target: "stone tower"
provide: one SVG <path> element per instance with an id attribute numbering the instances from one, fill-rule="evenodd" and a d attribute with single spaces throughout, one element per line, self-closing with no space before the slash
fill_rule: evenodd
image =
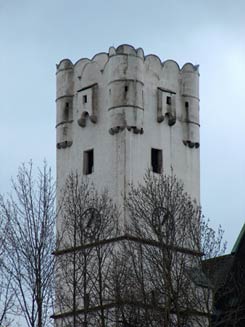
<path id="1" fill-rule="evenodd" d="M 118 204 L 122 203 L 123 195 L 127 194 L 128 183 L 140 181 L 148 168 L 157 174 L 162 172 L 168 175 L 174 174 L 183 181 L 187 192 L 199 203 L 200 192 L 199 127 L 199 77 L 198 66 L 188 63 L 184 65 L 181 69 L 175 61 L 169 60 L 163 62 L 155 55 L 144 55 L 142 48 L 136 49 L 129 45 L 121 45 L 115 49 L 111 47 L 108 53 L 98 53 L 91 60 L 86 58 L 80 59 L 74 64 L 68 59 L 62 60 L 57 66 L 57 182 L 58 190 L 63 186 L 67 176 L 71 171 L 75 171 L 79 174 L 87 176 L 96 186 L 100 190 L 107 188 L 114 199 Z"/>
<path id="2" fill-rule="evenodd" d="M 173 59 L 163 62 L 155 55 L 144 55 L 142 48 L 136 49 L 129 45 L 122 45 L 116 48 L 111 47 L 108 53 L 99 53 L 91 59 L 82 58 L 74 64 L 68 59 L 62 60 L 57 66 L 57 192 L 58 204 L 63 198 L 62 190 L 70 173 L 73 172 L 93 183 L 98 191 L 108 189 L 109 194 L 120 209 L 120 230 L 114 239 L 110 232 L 106 238 L 89 237 L 86 231 L 95 217 L 101 214 L 91 207 L 74 215 L 71 241 L 57 249 L 56 254 L 61 266 L 57 270 L 56 282 L 57 288 L 57 310 L 54 316 L 58 327 L 68 326 L 79 327 L 77 318 L 81 318 L 82 326 L 132 326 L 121 321 L 124 316 L 119 312 L 122 306 L 121 295 L 113 288 L 113 296 L 108 281 L 114 285 L 118 256 L 124 254 L 124 244 L 134 249 L 131 259 L 138 253 L 138 246 L 153 247 L 159 256 L 159 244 L 153 236 L 153 243 L 146 238 L 128 234 L 125 228 L 128 214 L 122 203 L 129 190 L 129 183 L 141 182 L 148 168 L 154 174 L 176 175 L 184 184 L 185 190 L 198 204 L 200 199 L 199 123 L 199 76 L 198 67 L 187 62 L 181 69 Z M 176 252 L 178 260 L 182 257 L 181 267 L 188 266 L 185 273 L 190 271 L 190 261 L 196 267 L 200 254 L 196 247 L 189 247 L 189 233 L 181 245 L 178 237 L 178 246 L 171 247 L 167 244 L 166 249 Z M 146 283 L 148 300 L 154 304 L 157 293 L 155 287 L 151 288 L 150 283 Z M 57 229 L 68 235 L 70 231 L 63 227 L 62 214 L 58 214 Z M 125 276 L 128 281 L 131 277 L 131 268 L 128 255 L 125 260 L 121 259 L 130 273 Z M 114 317 L 117 324 L 105 324 L 105 312 Z M 98 289 L 98 280 L 104 281 L 103 291 L 98 298 L 94 295 Z M 106 253 L 108 246 L 110 250 L 104 261 L 97 256 L 101 248 Z M 94 324 L 96 311 L 100 316 L 104 324 Z M 96 275 L 88 285 L 87 276 Z M 156 303 L 162 308 L 165 298 Z M 79 229 L 81 242 L 77 244 Z M 112 215 L 109 215 L 109 223 L 113 222 Z M 122 296 L 124 306 L 129 305 Z M 184 229 L 181 224 L 175 224 L 180 229 Z M 88 269 L 89 256 L 92 263 Z M 72 201 L 71 212 L 75 211 Z M 103 278 L 97 277 L 98 270 Z M 66 297 L 68 302 L 59 301 Z M 89 215 L 86 223 L 85 213 Z M 68 222 L 72 220 L 68 213 Z M 100 271 L 101 264 L 102 260 L 104 265 Z M 63 319 L 68 318 L 68 325 Z"/>

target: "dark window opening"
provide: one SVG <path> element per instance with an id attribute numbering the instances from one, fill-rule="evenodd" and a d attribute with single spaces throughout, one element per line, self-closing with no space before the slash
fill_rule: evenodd
<path id="1" fill-rule="evenodd" d="M 69 102 L 66 102 L 65 105 L 63 113 L 63 121 L 68 121 L 69 119 Z"/>
<path id="2" fill-rule="evenodd" d="M 125 86 L 124 90 L 126 91 L 124 92 L 128 92 L 128 86 Z"/>
<path id="3" fill-rule="evenodd" d="M 187 102 L 185 102 L 185 108 L 186 116 L 186 120 L 189 121 L 189 103 Z"/>
<path id="4" fill-rule="evenodd" d="M 152 148 L 151 151 L 151 164 L 153 172 L 158 173 L 162 173 L 162 150 Z"/>
<path id="5" fill-rule="evenodd" d="M 169 105 L 171 105 L 171 97 L 169 96 L 167 96 L 166 100 L 166 104 Z"/>
<path id="6" fill-rule="evenodd" d="M 66 123 L 69 119 L 69 109 L 67 106 L 64 110 L 63 115 L 63 121 L 66 121 Z"/>
<path id="7" fill-rule="evenodd" d="M 87 95 L 84 95 L 83 98 L 83 103 L 87 103 Z"/>
<path id="8" fill-rule="evenodd" d="M 92 174 L 94 169 L 94 156 L 93 149 L 85 151 L 84 150 L 83 167 L 83 174 L 86 175 Z"/>
<path id="9" fill-rule="evenodd" d="M 89 293 L 86 293 L 84 296 L 84 306 L 85 308 L 89 308 L 89 304 L 90 300 Z"/>

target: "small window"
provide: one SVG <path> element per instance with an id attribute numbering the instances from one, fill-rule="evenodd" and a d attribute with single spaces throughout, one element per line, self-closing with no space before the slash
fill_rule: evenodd
<path id="1" fill-rule="evenodd" d="M 84 296 L 84 306 L 85 308 L 89 308 L 89 304 L 90 300 L 89 293 L 86 293 Z"/>
<path id="2" fill-rule="evenodd" d="M 187 102 L 185 102 L 185 107 L 186 121 L 189 121 L 189 103 Z"/>
<path id="3" fill-rule="evenodd" d="M 94 169 L 94 156 L 93 149 L 85 151 L 84 150 L 83 161 L 83 174 L 86 175 L 92 174 Z"/>
<path id="4" fill-rule="evenodd" d="M 68 121 L 69 119 L 69 106 L 66 105 L 65 109 L 64 107 L 63 116 L 63 121 Z"/>
<path id="5" fill-rule="evenodd" d="M 172 97 L 168 96 L 166 98 L 166 103 L 167 105 L 171 105 L 171 98 Z"/>
<path id="6" fill-rule="evenodd" d="M 83 102 L 84 104 L 87 103 L 87 95 L 83 95 Z"/>
<path id="7" fill-rule="evenodd" d="M 158 173 L 162 173 L 162 150 L 152 148 L 151 151 L 151 164 L 153 172 Z"/>
<path id="8" fill-rule="evenodd" d="M 125 88 L 125 93 L 128 92 L 128 86 L 125 86 L 124 90 Z"/>

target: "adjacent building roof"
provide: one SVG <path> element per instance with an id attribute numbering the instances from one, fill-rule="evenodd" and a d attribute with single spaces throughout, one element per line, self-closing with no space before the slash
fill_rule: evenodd
<path id="1" fill-rule="evenodd" d="M 227 279 L 229 273 L 233 265 L 235 257 L 233 254 L 227 254 L 229 255 L 225 255 L 218 257 L 214 258 L 203 261 L 203 269 L 205 273 L 211 282 L 212 285 L 217 289 L 221 288 L 225 283 Z"/>
<path id="2" fill-rule="evenodd" d="M 231 253 L 233 254 L 237 252 L 240 246 L 243 239 L 245 239 L 245 224 L 244 224 L 235 243 L 232 249 Z"/>

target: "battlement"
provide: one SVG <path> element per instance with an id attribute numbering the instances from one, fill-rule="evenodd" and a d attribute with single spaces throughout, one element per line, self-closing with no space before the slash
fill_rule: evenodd
<path id="1" fill-rule="evenodd" d="M 91 161 L 89 172 L 96 183 L 114 185 L 114 192 L 118 194 L 127 187 L 122 185 L 128 179 L 140 180 L 146 169 L 159 163 L 159 168 L 153 168 L 157 171 L 163 171 L 169 174 L 173 171 L 186 183 L 188 190 L 195 198 L 199 199 L 199 146 L 199 67 L 187 62 L 181 69 L 176 61 L 170 60 L 161 61 L 159 57 L 153 54 L 145 55 L 143 49 L 124 44 L 116 48 L 110 47 L 107 53 L 103 52 L 96 54 L 92 59 L 82 58 L 73 64 L 70 59 L 63 59 L 57 66 L 57 92 L 56 96 L 57 112 L 56 128 L 57 134 L 57 151 L 59 159 L 61 175 L 65 175 L 69 168 L 62 164 L 69 161 L 70 170 L 79 170 L 82 161 L 89 157 Z M 84 159 L 77 159 L 77 153 L 84 151 Z M 100 166 L 101 174 L 94 166 L 94 155 L 97 159 L 95 163 Z M 104 162 L 105 152 L 110 162 L 107 167 Z M 127 176 L 125 180 L 118 181 L 118 175 Z M 109 178 L 112 170 L 114 175 L 114 183 Z M 86 164 L 83 164 L 84 168 L 86 173 Z"/>
<path id="2" fill-rule="evenodd" d="M 162 61 L 158 56 L 154 54 L 150 54 L 145 56 L 142 48 L 137 49 L 130 45 L 126 44 L 122 44 L 116 48 L 114 47 L 110 47 L 108 53 L 102 52 L 95 55 L 92 59 L 84 58 L 79 59 L 74 65 L 70 59 L 65 59 L 61 60 L 59 64 L 57 64 L 57 72 L 68 69 L 72 69 L 76 67 L 80 62 L 80 61 L 85 62 L 101 62 L 104 69 L 110 57 L 117 55 L 123 55 L 139 57 L 144 61 L 150 61 L 154 62 L 158 61 L 158 62 L 162 67 L 169 62 L 173 63 L 177 66 L 179 71 L 198 71 L 200 65 L 194 65 L 191 63 L 185 63 L 181 69 L 176 61 L 172 60 L 168 60 Z"/>
<path id="3" fill-rule="evenodd" d="M 187 122 L 190 128 L 183 140 L 184 144 L 191 147 L 199 147 L 199 141 L 196 130 L 199 125 L 198 105 L 199 99 L 199 88 L 198 84 L 199 74 L 198 67 L 190 63 L 186 63 L 181 69 L 175 61 L 169 60 L 161 62 L 160 58 L 152 54 L 145 56 L 141 48 L 136 49 L 130 45 L 123 45 L 116 47 L 110 47 L 109 52 L 96 54 L 92 59 L 82 58 L 74 64 L 68 59 L 62 60 L 57 66 L 57 126 L 64 130 L 64 125 L 69 127 L 67 123 L 73 121 L 73 105 L 80 106 L 79 115 L 75 118 L 80 127 L 86 127 L 88 119 L 94 124 L 98 123 L 102 115 L 107 111 L 110 124 L 108 131 L 112 135 L 125 129 L 141 135 L 144 131 L 144 118 L 146 109 L 144 103 L 146 102 L 145 95 L 155 97 L 155 109 L 156 122 L 160 123 L 167 119 L 169 126 L 175 125 L 177 119 Z M 72 140 L 64 140 L 62 136 L 57 147 L 62 148 L 72 144 Z M 101 100 L 101 96 L 106 99 L 104 107 L 99 109 L 98 104 Z M 65 127 L 66 138 L 70 134 Z M 182 101 L 182 105 L 177 104 Z"/>

